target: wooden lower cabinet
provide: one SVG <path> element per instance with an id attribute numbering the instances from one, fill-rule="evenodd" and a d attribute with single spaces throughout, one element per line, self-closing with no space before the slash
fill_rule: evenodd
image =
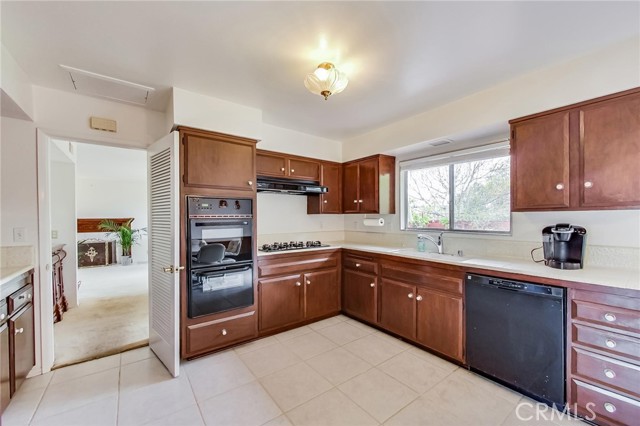
<path id="1" fill-rule="evenodd" d="M 304 288 L 302 285 L 302 278 L 300 274 L 264 279 L 259 279 L 259 330 L 266 330 L 274 329 L 297 323 L 303 320 L 304 316 Z"/>
<path id="2" fill-rule="evenodd" d="M 254 311 L 248 313 L 193 325 L 187 327 L 187 351 L 190 353 L 197 353 L 208 350 L 213 350 L 225 347 L 237 342 L 248 340 L 256 336 L 256 316 Z"/>
<path id="3" fill-rule="evenodd" d="M 345 269 L 343 273 L 342 306 L 343 311 L 355 317 L 371 323 L 376 323 L 378 312 L 377 307 L 378 303 L 377 276 Z"/>
<path id="4" fill-rule="evenodd" d="M 258 301 L 259 305 L 259 330 L 261 334 L 271 334 L 279 330 L 289 328 L 309 322 L 315 319 L 339 313 L 340 309 L 340 261 L 339 252 L 329 250 L 308 253 L 285 253 L 266 256 L 259 259 Z"/>
<path id="5" fill-rule="evenodd" d="M 577 414 L 599 425 L 626 425 L 635 424 L 640 416 L 640 298 L 596 292 L 570 289 L 568 303 L 570 320 L 568 326 L 568 334 L 570 341 L 568 357 L 567 386 L 569 405 Z"/>
<path id="6" fill-rule="evenodd" d="M 380 287 L 380 326 L 392 332 L 413 340 L 416 338 L 416 286 L 383 278 Z"/>
<path id="7" fill-rule="evenodd" d="M 463 302 L 461 297 L 424 289 L 418 287 L 416 299 L 417 312 L 416 331 L 416 341 L 436 351 L 461 361 L 464 359 L 463 346 Z"/>

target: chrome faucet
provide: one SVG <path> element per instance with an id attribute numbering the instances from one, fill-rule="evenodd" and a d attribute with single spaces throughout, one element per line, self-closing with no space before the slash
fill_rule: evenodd
<path id="1" fill-rule="evenodd" d="M 437 247 L 438 251 L 439 254 L 443 254 L 443 232 L 441 232 L 437 238 L 437 240 L 434 238 L 428 235 L 423 235 L 423 237 L 430 241 Z"/>

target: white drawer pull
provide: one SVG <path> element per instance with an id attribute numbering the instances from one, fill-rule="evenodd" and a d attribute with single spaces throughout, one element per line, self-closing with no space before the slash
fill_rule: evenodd
<path id="1" fill-rule="evenodd" d="M 616 411 L 616 408 L 614 404 L 607 402 L 608 403 L 604 403 L 604 407 L 607 412 L 612 413 Z"/>
<path id="2" fill-rule="evenodd" d="M 311 281 L 310 280 L 306 280 L 306 284 L 309 285 L 311 284 Z"/>
<path id="3" fill-rule="evenodd" d="M 322 202 L 327 203 L 328 203 L 328 200 L 325 200 Z"/>
<path id="4" fill-rule="evenodd" d="M 557 191 L 558 190 L 562 190 L 564 189 L 564 185 L 562 183 L 558 183 L 556 186 Z"/>
<path id="5" fill-rule="evenodd" d="M 250 186 L 254 185 L 253 184 L 253 183 L 250 179 L 248 182 L 249 187 Z"/>
<path id="6" fill-rule="evenodd" d="M 6 317 L 6 315 L 4 314 L 0 314 L 0 320 L 4 320 Z"/>
<path id="7" fill-rule="evenodd" d="M 412 299 L 414 297 L 413 293 L 409 293 L 408 296 L 409 299 Z"/>
<path id="8" fill-rule="evenodd" d="M 20 334 L 24 332 L 24 328 L 18 328 L 20 329 L 16 329 L 15 332 L 16 336 L 18 334 Z"/>
<path id="9" fill-rule="evenodd" d="M 419 301 L 420 301 L 424 298 L 420 295 L 418 295 L 417 297 L 416 295 L 416 300 Z"/>
<path id="10" fill-rule="evenodd" d="M 606 377 L 612 379 L 613 377 L 614 379 L 616 375 L 614 371 L 610 369 L 604 369 L 604 373 Z"/>
<path id="11" fill-rule="evenodd" d="M 284 166 L 283 168 L 282 166 L 281 171 L 283 171 L 284 173 L 285 169 Z"/>
<path id="12" fill-rule="evenodd" d="M 301 281 L 300 283 L 299 281 L 294 284 L 297 286 L 301 286 Z"/>
<path id="13" fill-rule="evenodd" d="M 605 343 L 607 347 L 611 348 L 615 348 L 617 345 L 617 344 L 614 340 L 610 339 L 606 339 Z"/>
<path id="14" fill-rule="evenodd" d="M 227 331 L 226 329 L 222 329 L 221 333 L 224 337 L 225 336 L 227 335 Z"/>
<path id="15" fill-rule="evenodd" d="M 358 200 L 354 200 L 353 202 L 357 204 L 358 202 Z"/>
<path id="16" fill-rule="evenodd" d="M 375 287 L 375 283 L 370 283 L 370 287 L 374 288 Z"/>
<path id="17" fill-rule="evenodd" d="M 589 181 L 585 181 L 587 182 L 584 182 L 584 187 L 587 188 L 591 188 L 593 187 L 593 183 Z"/>
<path id="18" fill-rule="evenodd" d="M 355 263 L 355 267 L 359 267 L 358 268 L 362 265 L 359 263 Z"/>
<path id="19" fill-rule="evenodd" d="M 296 171 L 293 169 L 291 169 L 291 173 L 294 173 Z"/>
<path id="20" fill-rule="evenodd" d="M 612 322 L 616 320 L 616 315 L 612 313 L 605 313 L 604 317 L 606 321 Z"/>

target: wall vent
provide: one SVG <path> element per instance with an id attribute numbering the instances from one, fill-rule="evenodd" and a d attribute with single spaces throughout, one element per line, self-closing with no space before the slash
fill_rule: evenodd
<path id="1" fill-rule="evenodd" d="M 431 146 L 434 147 L 435 147 L 444 145 L 452 143 L 454 141 L 447 139 L 441 139 L 443 140 L 439 140 L 427 143 Z"/>
<path id="2" fill-rule="evenodd" d="M 111 132 L 117 132 L 117 121 L 105 118 L 95 117 L 90 117 L 90 126 L 92 129 Z"/>

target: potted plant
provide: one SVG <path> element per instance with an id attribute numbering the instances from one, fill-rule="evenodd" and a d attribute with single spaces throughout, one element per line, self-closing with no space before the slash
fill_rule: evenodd
<path id="1" fill-rule="evenodd" d="M 115 236 L 116 241 L 122 247 L 122 251 L 120 263 L 123 265 L 128 265 L 132 263 L 131 254 L 132 245 L 137 242 L 146 231 L 146 228 L 138 229 L 132 229 L 131 226 L 133 219 L 123 224 L 119 224 L 112 220 L 106 219 L 100 222 L 99 227 L 101 229 L 107 231 L 107 236 Z"/>

